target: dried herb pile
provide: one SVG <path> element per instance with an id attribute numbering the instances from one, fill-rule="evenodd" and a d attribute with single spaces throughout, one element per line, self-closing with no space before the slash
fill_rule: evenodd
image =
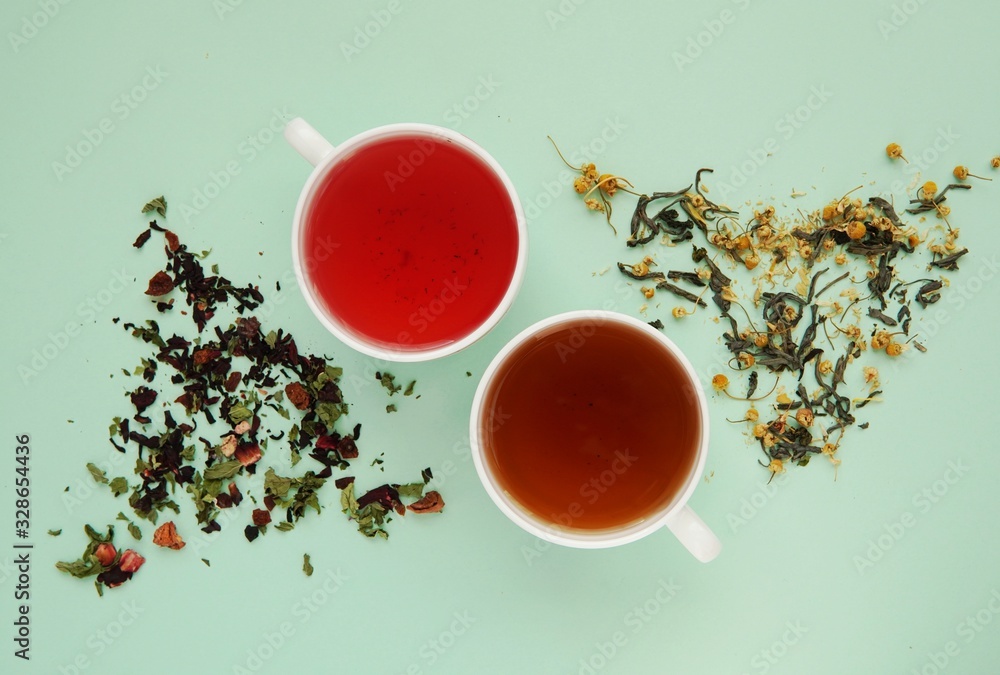
<path id="1" fill-rule="evenodd" d="M 207 535 L 222 530 L 221 512 L 238 507 L 247 495 L 257 507 L 249 513 L 243 535 L 252 542 L 270 527 L 287 532 L 310 511 L 321 513 L 320 493 L 330 479 L 341 492 L 341 508 L 365 536 L 388 538 L 387 524 L 395 514 L 440 512 L 445 504 L 438 491 L 424 491 L 432 476 L 427 468 L 416 483 L 381 485 L 355 497 L 354 476 L 342 475 L 360 455 L 361 423 L 347 431 L 342 428 L 349 407 L 338 384 L 343 372 L 326 357 L 300 353 L 293 336 L 281 329 L 264 332 L 259 320 L 250 314 L 265 300 L 256 285 L 239 286 L 219 274 L 215 264 L 208 273 L 200 262 L 208 253 L 194 254 L 172 232 L 153 221 L 134 241 L 134 248 L 142 248 L 155 234 L 163 237 L 167 265 L 150 279 L 146 291 L 159 313 L 176 312 L 190 316 L 196 328 L 191 335 L 165 334 L 156 320 L 121 323 L 127 332 L 151 347 L 151 353 L 132 371 L 123 368 L 123 375 L 144 381 L 128 394 L 133 411 L 114 419 L 109 429 L 111 443 L 117 451 L 135 458 L 134 475 L 109 478 L 96 466 L 87 465 L 96 482 L 106 484 L 114 499 L 124 494 L 136 516 L 154 524 L 166 512 L 179 517 L 178 495 L 186 493 L 194 509 L 194 521 Z M 87 525 L 91 541 L 80 560 L 56 566 L 78 578 L 99 571 L 98 585 L 115 586 L 131 577 L 112 571 L 120 556 L 106 564 L 96 550 L 111 540 L 112 527 L 106 539 L 97 539 Z M 162 524 L 153 539 L 156 544 L 177 550 L 185 546 L 174 521 Z M 305 460 L 311 467 L 295 476 L 279 475 L 268 460 L 269 455 L 292 467 Z M 223 305 L 239 315 L 226 328 L 212 320 Z M 248 494 L 250 476 L 264 470 L 263 490 L 259 495 Z M 162 197 L 143 208 L 165 215 L 166 203 Z M 272 432 L 277 415 L 285 428 Z"/>
<path id="2" fill-rule="evenodd" d="M 703 311 L 715 311 L 729 359 L 729 375 L 722 371 L 711 379 L 715 391 L 752 403 L 742 420 L 765 457 L 758 462 L 773 474 L 784 471 L 788 462 L 806 466 L 813 455 L 824 455 L 835 465 L 845 431 L 854 425 L 867 429 L 868 422 L 858 423 L 856 412 L 882 396 L 877 367 L 862 363 L 863 352 L 881 352 L 887 359 L 897 358 L 910 348 L 927 351 L 910 325 L 915 313 L 939 301 L 950 280 L 943 273 L 957 271 L 968 249 L 958 247 L 959 230 L 950 224 L 949 196 L 972 187 L 962 181 L 940 189 L 932 180 L 921 185 L 900 215 L 892 203 L 878 194 L 864 199 L 852 196 L 858 188 L 808 214 L 779 216 L 773 206 L 754 210 L 750 218 L 711 200 L 703 180 L 712 170 L 700 169 L 691 184 L 681 189 L 639 194 L 622 177 L 599 173 L 592 164 L 573 168 L 581 173 L 575 185 L 589 209 L 611 215 L 609 199 L 619 190 L 637 197 L 629 224 L 628 249 L 669 253 L 670 269 L 661 268 L 653 254 L 616 263 L 620 273 L 637 282 L 646 300 L 668 295 L 674 320 Z M 775 382 L 768 393 L 759 396 L 758 389 L 766 376 Z M 899 146 L 891 143 L 885 151 L 890 158 L 903 158 Z M 961 165 L 952 173 L 959 182 L 973 175 Z M 921 263 L 927 267 L 913 278 L 903 276 Z M 663 329 L 661 318 L 649 323 Z M 597 192 L 603 201 L 588 199 Z"/>

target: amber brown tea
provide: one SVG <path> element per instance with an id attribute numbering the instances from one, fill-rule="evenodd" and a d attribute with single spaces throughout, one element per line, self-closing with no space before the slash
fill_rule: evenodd
<path id="1" fill-rule="evenodd" d="M 539 518 L 571 529 L 596 530 L 622 527 L 640 521 L 668 505 L 685 485 L 694 466 L 701 441 L 701 412 L 684 367 L 655 336 L 632 326 L 606 320 L 583 319 L 557 325 L 515 349 L 501 365 L 485 395 L 482 435 L 485 456 L 503 492 Z"/>

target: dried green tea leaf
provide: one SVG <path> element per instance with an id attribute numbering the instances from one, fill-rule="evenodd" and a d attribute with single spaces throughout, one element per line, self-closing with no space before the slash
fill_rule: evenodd
<path id="1" fill-rule="evenodd" d="M 312 576 L 314 569 L 310 561 L 310 556 L 307 552 L 303 557 L 303 571 L 306 576 Z"/>
<path id="2" fill-rule="evenodd" d="M 264 487 L 266 493 L 269 493 L 280 499 L 285 499 L 292 486 L 292 479 L 280 476 L 275 473 L 273 469 L 269 468 L 266 472 L 265 476 Z"/>
<path id="3" fill-rule="evenodd" d="M 58 570 L 71 575 L 77 578 L 84 578 L 98 574 L 102 571 L 102 567 L 97 558 L 92 554 L 73 562 L 57 562 L 55 566 Z"/>
<path id="4" fill-rule="evenodd" d="M 154 211 L 162 217 L 166 216 L 167 203 L 164 197 L 160 196 L 147 202 L 142 208 L 141 213 L 144 214 Z"/>
<path id="5" fill-rule="evenodd" d="M 337 403 L 328 402 L 324 401 L 317 404 L 315 408 L 317 414 L 323 422 L 328 428 L 332 428 L 336 421 L 340 418 L 344 411 L 341 405 Z"/>
<path id="6" fill-rule="evenodd" d="M 342 489 L 341 496 L 341 504 L 343 512 L 347 513 L 353 517 L 357 514 L 359 506 L 354 493 L 354 485 L 352 481 L 346 487 Z"/>
<path id="7" fill-rule="evenodd" d="M 51 529 L 47 531 L 50 536 L 58 536 L 61 534 L 62 530 L 61 529 L 53 530 Z"/>
<path id="8" fill-rule="evenodd" d="M 253 418 L 253 412 L 243 405 L 235 405 L 230 409 L 229 418 L 234 425 L 242 421 L 246 421 Z"/>
<path id="9" fill-rule="evenodd" d="M 108 485 L 109 481 L 104 471 L 100 469 L 93 463 L 88 463 L 86 466 L 95 482 Z"/>
<path id="10" fill-rule="evenodd" d="M 129 487 L 126 478 L 122 477 L 116 477 L 110 481 L 109 486 L 114 496 L 117 497 L 129 491 Z"/>
<path id="11" fill-rule="evenodd" d="M 418 499 L 422 497 L 425 483 L 411 483 L 407 484 L 395 486 L 400 497 L 405 497 L 413 499 Z"/>
<path id="12" fill-rule="evenodd" d="M 390 396 L 391 396 L 400 391 L 402 387 L 395 384 L 393 375 L 387 372 L 383 372 L 377 375 L 378 378 L 383 387 L 388 391 Z"/>
<path id="13" fill-rule="evenodd" d="M 275 529 L 285 532 L 290 531 L 294 529 L 294 524 L 286 521 L 282 521 L 274 524 Z"/>
<path id="14" fill-rule="evenodd" d="M 416 382 L 416 380 L 412 380 L 407 386 L 403 394 L 405 396 L 412 396 Z"/>
<path id="15" fill-rule="evenodd" d="M 209 567 L 211 566 L 210 561 L 207 559 L 201 558 L 203 559 L 201 559 L 204 564 Z"/>
<path id="16" fill-rule="evenodd" d="M 204 470 L 203 475 L 205 480 L 219 480 L 234 477 L 244 465 L 238 460 L 232 460 L 216 464 Z"/>
<path id="17" fill-rule="evenodd" d="M 388 413 L 392 413 L 397 411 L 397 407 L 393 404 L 390 404 L 386 406 L 386 412 Z"/>
<path id="18" fill-rule="evenodd" d="M 132 537 L 136 540 L 142 540 L 142 535 L 141 531 L 137 525 L 129 521 L 127 528 Z"/>

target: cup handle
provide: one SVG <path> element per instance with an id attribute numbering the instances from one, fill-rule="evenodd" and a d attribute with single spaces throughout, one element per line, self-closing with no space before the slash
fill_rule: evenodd
<path id="1" fill-rule="evenodd" d="M 701 562 L 710 562 L 720 553 L 722 545 L 719 539 L 697 514 L 686 505 L 670 515 L 666 521 L 666 525 L 670 530 L 692 555 Z"/>
<path id="2" fill-rule="evenodd" d="M 304 158 L 314 166 L 318 165 L 327 155 L 334 151 L 334 146 L 327 141 L 324 137 L 303 119 L 297 117 L 288 122 L 284 130 L 284 136 L 287 142 Z"/>

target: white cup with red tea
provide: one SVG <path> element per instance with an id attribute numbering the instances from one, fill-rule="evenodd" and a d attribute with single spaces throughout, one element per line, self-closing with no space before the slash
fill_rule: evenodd
<path id="1" fill-rule="evenodd" d="M 334 147 L 301 117 L 287 124 L 284 137 L 314 168 L 300 194 L 293 221 L 293 262 L 298 282 L 311 311 L 330 332 L 355 350 L 380 359 L 401 362 L 426 361 L 450 355 L 472 344 L 496 325 L 510 307 L 520 287 L 526 266 L 527 234 L 524 213 L 512 183 L 497 161 L 472 140 L 445 127 L 415 123 L 386 125 L 365 131 Z"/>
<path id="2" fill-rule="evenodd" d="M 604 548 L 628 543 L 667 527 L 698 560 L 709 562 L 721 551 L 721 542 L 687 504 L 700 479 L 707 459 L 709 428 L 706 398 L 692 365 L 669 338 L 642 321 L 611 311 L 573 311 L 544 319 L 515 336 L 494 358 L 481 379 L 472 406 L 470 434 L 473 457 L 479 477 L 491 499 L 507 517 L 523 529 L 551 543 L 580 548 Z"/>

